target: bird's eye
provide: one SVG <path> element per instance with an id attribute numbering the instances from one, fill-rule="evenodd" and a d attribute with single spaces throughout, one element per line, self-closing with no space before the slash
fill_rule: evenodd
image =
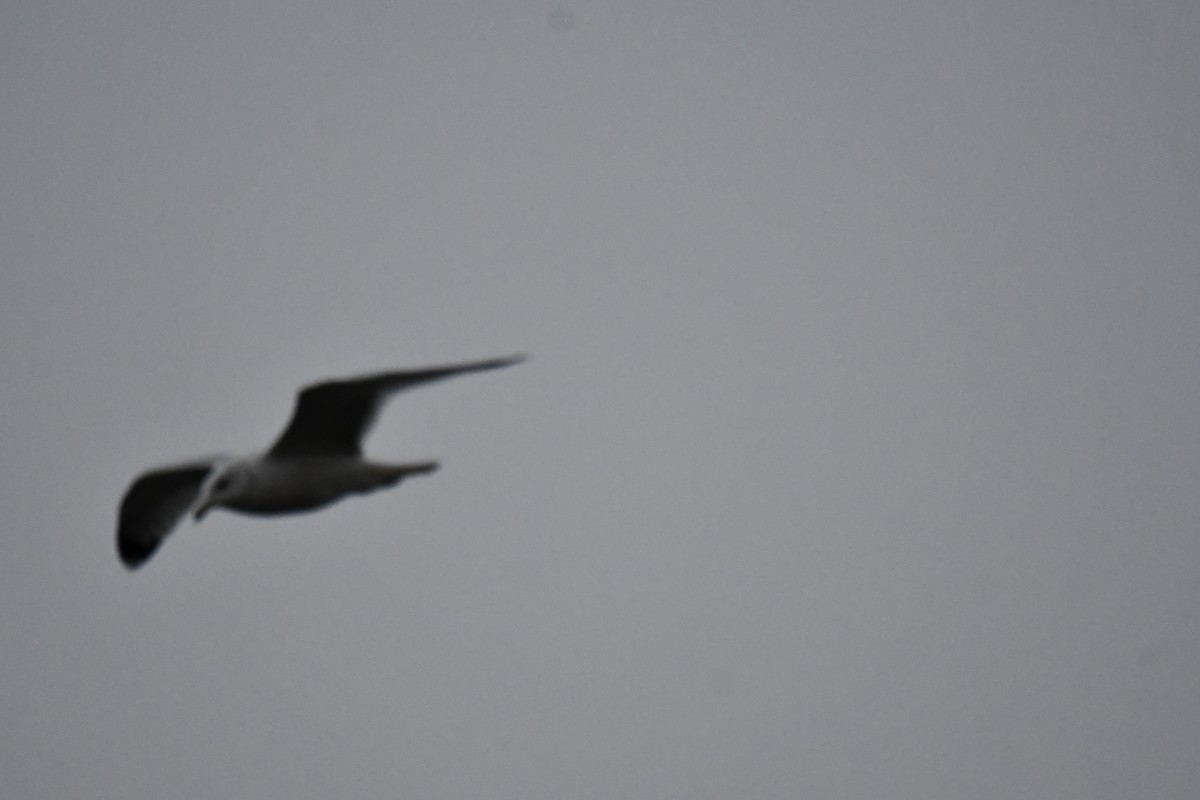
<path id="1" fill-rule="evenodd" d="M 218 493 L 222 493 L 230 487 L 231 483 L 231 479 L 228 477 L 223 477 L 218 480 L 214 486 L 214 491 Z"/>

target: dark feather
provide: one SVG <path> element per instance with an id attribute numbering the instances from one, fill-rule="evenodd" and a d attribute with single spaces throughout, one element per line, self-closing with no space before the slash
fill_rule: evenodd
<path id="1" fill-rule="evenodd" d="M 268 453 L 270 458 L 292 458 L 330 455 L 356 457 L 361 455 L 361 443 L 386 399 L 396 392 L 462 374 L 501 368 L 525 360 L 520 356 L 468 363 L 374 374 L 351 379 L 326 381 L 303 388 L 298 394 L 293 414 L 287 426 Z"/>
<path id="2" fill-rule="evenodd" d="M 140 476 L 131 484 L 120 505 L 116 544 L 121 561 L 131 570 L 139 567 L 151 557 L 193 502 L 213 466 L 211 462 L 198 462 L 152 470 Z"/>

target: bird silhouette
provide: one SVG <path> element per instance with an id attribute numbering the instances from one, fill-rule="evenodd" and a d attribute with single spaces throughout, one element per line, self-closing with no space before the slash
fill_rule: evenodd
<path id="1" fill-rule="evenodd" d="M 347 379 L 327 380 L 300 389 L 289 424 L 265 453 L 245 457 L 217 456 L 160 467 L 142 473 L 129 486 L 120 504 L 116 536 L 117 552 L 123 564 L 132 571 L 146 563 L 189 510 L 197 522 L 212 508 L 220 507 L 251 515 L 278 515 L 316 510 L 351 494 L 363 494 L 395 486 L 407 477 L 428 474 L 438 469 L 437 461 L 390 464 L 369 461 L 363 457 L 362 442 L 386 401 L 396 392 L 463 374 L 493 370 L 522 362 L 522 355 L 473 362 L 376 373 Z"/>

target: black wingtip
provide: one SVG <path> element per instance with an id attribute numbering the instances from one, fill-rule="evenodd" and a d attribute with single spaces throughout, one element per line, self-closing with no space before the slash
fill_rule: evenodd
<path id="1" fill-rule="evenodd" d="M 475 365 L 478 369 L 490 369 L 501 368 L 518 364 L 527 361 L 530 357 L 526 354 L 521 353 L 508 356 L 491 359 L 485 361 L 479 362 Z"/>
<path id="2" fill-rule="evenodd" d="M 118 536 L 117 545 L 118 555 L 121 562 L 126 569 L 131 572 L 139 570 L 150 558 L 156 552 L 159 543 L 156 542 L 148 545 L 134 541 L 128 536 Z"/>
<path id="3" fill-rule="evenodd" d="M 527 354 L 513 354 L 513 355 L 437 367 L 428 368 L 428 373 L 442 373 L 437 377 L 447 377 L 455 375 L 487 371 L 513 366 L 525 362 L 530 358 Z"/>

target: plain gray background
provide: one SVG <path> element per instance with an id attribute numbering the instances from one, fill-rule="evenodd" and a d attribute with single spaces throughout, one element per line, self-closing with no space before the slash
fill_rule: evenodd
<path id="1" fill-rule="evenodd" d="M 0 504 L 0 773 L 6 798 L 965 798 L 1192 799 L 1200 780 L 1200 267 L 1200 7 L 1180 0 L 1073 2 L 153 2 L 7 2 L 0 14 L 0 281 Z M 112 550 L 116 503 L 142 468 L 203 453 L 264 447 L 284 423 L 298 385 L 323 377 L 524 351 L 532 362 L 398 397 L 367 446 L 380 459 L 441 458 L 438 475 L 308 516 L 262 521 L 221 513 L 182 527 L 142 573 L 126 574 Z"/>

